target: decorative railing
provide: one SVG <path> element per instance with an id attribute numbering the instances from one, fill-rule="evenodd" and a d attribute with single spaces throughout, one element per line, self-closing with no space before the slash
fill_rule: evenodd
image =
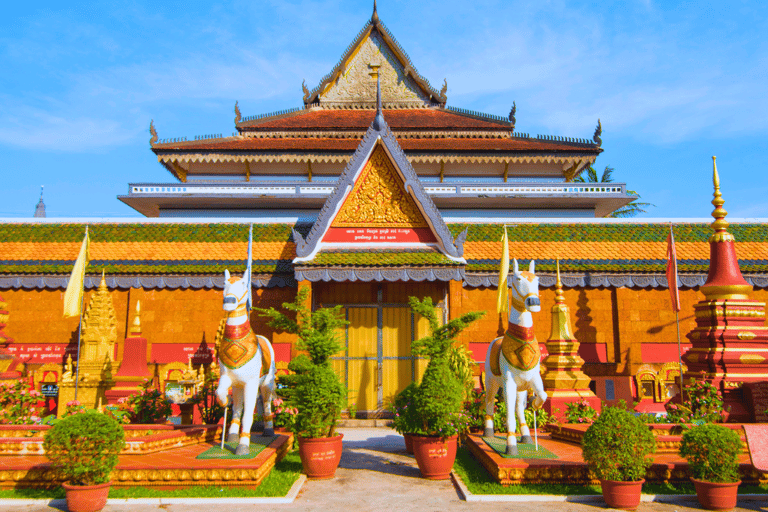
<path id="1" fill-rule="evenodd" d="M 186 183 L 182 184 L 142 183 L 129 185 L 129 195 L 187 195 L 191 194 L 208 195 L 297 195 L 304 196 L 313 195 L 328 196 L 335 188 L 335 184 L 291 183 L 276 183 L 240 182 L 238 183 Z M 486 195 L 490 196 L 507 195 L 613 195 L 626 196 L 626 184 L 622 183 L 528 183 L 474 184 L 450 183 L 452 184 L 424 184 L 425 191 L 431 195 L 455 195 L 473 196 Z"/>

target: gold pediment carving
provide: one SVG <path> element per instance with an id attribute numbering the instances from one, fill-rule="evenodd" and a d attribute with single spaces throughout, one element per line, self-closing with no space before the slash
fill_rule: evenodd
<path id="1" fill-rule="evenodd" d="M 335 218 L 331 227 L 389 227 L 428 228 L 428 224 L 413 198 L 405 190 L 403 181 L 383 147 L 377 145 Z"/>

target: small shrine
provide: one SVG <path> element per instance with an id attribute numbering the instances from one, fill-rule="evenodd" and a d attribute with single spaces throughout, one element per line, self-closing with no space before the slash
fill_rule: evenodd
<path id="1" fill-rule="evenodd" d="M 104 274 L 96 292 L 92 295 L 82 320 L 79 356 L 74 367 L 70 355 L 65 364 L 65 371 L 62 375 L 59 385 L 59 404 L 65 405 L 69 402 L 76 399 L 87 408 L 95 408 L 106 403 L 105 392 L 114 385 L 112 365 L 117 337 L 117 327 L 116 315 L 111 296 L 106 284 Z M 58 416 L 63 414 L 65 407 L 58 407 Z"/>

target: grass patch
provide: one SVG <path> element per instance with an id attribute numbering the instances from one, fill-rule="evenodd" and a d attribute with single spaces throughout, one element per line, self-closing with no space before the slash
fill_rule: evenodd
<path id="1" fill-rule="evenodd" d="M 572 484 L 515 484 L 507 486 L 503 486 L 494 480 L 480 463 L 474 459 L 466 448 L 459 448 L 453 470 L 457 472 L 471 493 L 476 494 L 523 495 L 531 494 L 536 495 L 580 495 L 601 494 L 600 486 Z"/>
<path id="2" fill-rule="evenodd" d="M 214 486 L 199 486 L 168 490 L 162 490 L 144 487 L 136 487 L 110 488 L 109 498 L 122 499 L 129 498 L 171 498 L 175 497 L 186 498 L 259 497 L 284 497 L 299 477 L 302 467 L 298 451 L 294 450 L 286 455 L 273 469 L 256 489 Z M 53 489 L 16 489 L 0 490 L 0 499 L 62 499 L 66 497 L 64 491 L 61 487 Z"/>
<path id="3" fill-rule="evenodd" d="M 0 499 L 65 499 L 65 493 L 62 487 L 58 487 L 53 489 L 26 488 L 14 489 L 4 489 L 0 490 Z"/>
<path id="4" fill-rule="evenodd" d="M 602 495 L 600 485 L 562 484 L 513 484 L 505 487 L 494 480 L 487 471 L 471 454 L 468 449 L 462 447 L 457 450 L 456 461 L 453 468 L 465 484 L 470 492 L 474 494 L 503 495 Z M 643 494 L 662 495 L 689 495 L 696 494 L 694 486 L 691 482 L 683 483 L 645 483 L 642 490 Z M 768 484 L 760 485 L 749 485 L 741 484 L 738 490 L 738 495 L 755 494 L 768 494 Z"/>

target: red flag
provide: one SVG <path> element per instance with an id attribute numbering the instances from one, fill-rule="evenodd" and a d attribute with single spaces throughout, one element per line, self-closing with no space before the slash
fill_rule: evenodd
<path id="1" fill-rule="evenodd" d="M 668 282 L 672 306 L 675 311 L 680 311 L 680 303 L 677 282 L 677 266 L 675 244 L 672 226 L 670 223 L 670 231 L 667 240 L 667 260 L 666 275 Z"/>

